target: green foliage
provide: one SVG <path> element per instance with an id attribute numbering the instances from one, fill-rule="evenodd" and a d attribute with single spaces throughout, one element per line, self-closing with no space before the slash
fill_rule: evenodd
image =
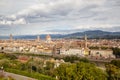
<path id="1" fill-rule="evenodd" d="M 55 72 L 57 77 L 58 77 L 58 80 L 107 80 L 107 76 L 105 72 L 104 72 L 100 69 L 96 68 L 95 65 L 94 65 L 90 63 L 78 62 L 80 63 L 68 64 L 62 64 L 57 68 Z"/>
<path id="2" fill-rule="evenodd" d="M 37 70 L 36 66 L 32 66 L 32 70 L 36 72 Z"/>
<path id="3" fill-rule="evenodd" d="M 43 61 L 35 61 L 34 59 L 30 59 L 28 62 L 24 63 L 22 63 L 15 58 L 17 57 L 12 54 L 0 54 L 0 59 L 1 57 L 0 62 L 0 67 L 3 66 L 5 70 L 7 67 L 7 69 L 11 69 L 9 68 L 14 69 L 19 71 L 23 71 L 27 73 L 25 74 L 29 73 L 28 74 L 32 72 L 33 73 L 37 72 L 35 73 L 40 74 L 41 74 L 53 76 L 53 70 L 54 72 L 53 68 L 54 70 L 54 64 L 50 62 L 48 62 L 46 63 L 46 67 L 43 67 L 44 63 Z M 31 75 L 28 77 L 33 77 Z M 16 73 L 19 74 L 19 73 L 20 72 Z"/>
<path id="4" fill-rule="evenodd" d="M 74 77 L 78 75 L 75 74 L 75 69 L 73 68 L 77 65 L 72 64 L 74 65 L 66 64 L 62 64 L 56 69 L 56 73 L 55 71 L 57 78 L 58 76 L 58 80 L 75 80 Z"/>
<path id="5" fill-rule="evenodd" d="M 108 63 L 106 66 L 106 72 L 107 72 L 109 76 L 108 79 L 111 80 L 119 80 L 120 78 L 120 60 L 112 60 L 109 65 Z"/>
<path id="6" fill-rule="evenodd" d="M 34 72 L 30 73 L 26 71 L 21 71 L 19 70 L 6 68 L 5 70 L 9 72 L 22 75 L 34 78 L 40 80 L 55 80 L 55 79 L 49 76 L 44 75 Z"/>
<path id="7" fill-rule="evenodd" d="M 99 49 L 99 48 L 103 50 L 110 49 L 107 47 L 102 46 L 100 47 L 96 46 L 92 46 L 88 48 L 91 49 Z"/>
<path id="8" fill-rule="evenodd" d="M 27 69 L 27 65 L 23 63 L 21 63 L 21 67 L 20 70 L 26 70 Z"/>
<path id="9" fill-rule="evenodd" d="M 120 49 L 116 47 L 117 48 L 112 48 L 114 56 L 115 55 L 117 56 L 115 57 L 120 57 Z"/>
<path id="10" fill-rule="evenodd" d="M 48 61 L 47 63 L 46 61 L 46 66 L 45 69 L 47 70 L 51 70 L 49 69 L 54 68 L 54 63 L 52 63 Z"/>
<path id="11" fill-rule="evenodd" d="M 106 47 L 102 46 L 101 49 L 104 50 L 108 49 L 108 47 Z"/>
<path id="12" fill-rule="evenodd" d="M 8 54 L 4 53 L 0 53 L 0 59 L 2 59 L 6 58 L 12 60 L 13 60 L 17 59 L 16 55 L 15 55 L 11 53 Z"/>
<path id="13" fill-rule="evenodd" d="M 110 63 L 120 68 L 120 60 L 112 60 Z"/>
<path id="14" fill-rule="evenodd" d="M 100 48 L 96 46 L 93 46 L 89 47 L 89 49 L 98 49 Z"/>
<path id="15" fill-rule="evenodd" d="M 0 62 L 0 68 L 1 66 L 6 67 L 10 67 L 9 63 L 10 65 L 10 61 L 7 59 L 1 59 Z"/>
<path id="16" fill-rule="evenodd" d="M 84 62 L 88 62 L 90 61 L 86 58 L 82 58 L 75 56 L 67 56 L 63 58 L 65 62 L 69 62 L 73 63 L 77 61 L 78 62 L 79 61 Z"/>
<path id="17" fill-rule="evenodd" d="M 108 80 L 120 80 L 120 68 L 119 68 L 112 64 L 107 64 L 106 67 L 106 71 L 108 75 Z"/>
<path id="18" fill-rule="evenodd" d="M 28 53 L 20 53 L 18 52 L 13 54 L 19 55 L 23 55 L 30 56 L 34 56 L 46 58 L 51 58 L 53 56 L 49 54 L 50 55 L 40 54 Z"/>
<path id="19" fill-rule="evenodd" d="M 74 63 L 75 61 L 79 61 L 79 57 L 75 56 L 67 56 L 63 58 L 65 62 L 69 62 Z"/>
<path id="20" fill-rule="evenodd" d="M 0 59 L 3 59 L 5 57 L 3 53 L 0 53 Z"/>
<path id="21" fill-rule="evenodd" d="M 54 76 L 54 63 L 48 61 L 47 63 L 46 61 L 46 67 L 44 67 L 46 75 Z"/>
<path id="22" fill-rule="evenodd" d="M 87 63 L 91 62 L 86 58 L 80 58 L 79 61 Z"/>
<path id="23" fill-rule="evenodd" d="M 13 60 L 17 59 L 16 55 L 12 54 L 5 54 L 6 58 L 11 59 L 9 60 Z"/>

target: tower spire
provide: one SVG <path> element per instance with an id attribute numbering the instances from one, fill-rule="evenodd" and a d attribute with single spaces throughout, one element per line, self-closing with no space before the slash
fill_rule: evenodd
<path id="1" fill-rule="evenodd" d="M 13 35 L 11 33 L 10 35 L 10 41 L 14 40 L 13 39 Z"/>
<path id="2" fill-rule="evenodd" d="M 40 36 L 38 34 L 37 39 L 36 41 L 39 42 L 40 40 Z"/>
<path id="3" fill-rule="evenodd" d="M 84 37 L 85 43 L 85 47 L 87 50 L 87 37 L 86 33 Z"/>

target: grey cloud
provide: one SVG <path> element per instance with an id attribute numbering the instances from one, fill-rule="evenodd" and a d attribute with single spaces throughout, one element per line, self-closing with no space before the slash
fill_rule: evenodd
<path id="1" fill-rule="evenodd" d="M 15 23 L 12 21 L 15 21 L 21 19 L 21 18 L 27 20 L 26 22 L 30 22 L 35 19 L 32 18 L 47 18 L 45 19 L 37 19 L 35 20 L 46 21 L 44 20 L 48 21 L 52 20 L 50 21 L 58 20 L 56 21 L 60 20 L 64 20 L 69 19 L 67 20 L 73 19 L 71 20 L 82 18 L 89 18 L 96 15 L 96 13 L 89 10 L 92 8 L 99 6 L 103 4 L 105 0 L 98 1 L 96 0 L 90 0 L 92 1 L 87 0 L 81 1 L 83 0 L 56 0 L 58 1 L 53 0 L 50 2 L 49 0 L 46 4 L 46 0 L 45 3 L 43 0 L 42 2 L 44 3 L 39 3 L 29 7 L 29 8 L 24 9 L 21 11 L 17 12 L 17 13 L 10 16 L 7 16 L 8 23 L 9 22 L 10 22 L 9 19 L 9 17 L 12 22 L 11 23 Z M 4 20 L 1 22 L 2 23 Z"/>
<path id="2" fill-rule="evenodd" d="M 106 7 L 111 7 L 116 6 L 120 6 L 120 0 L 107 0 L 107 2 L 105 4 Z"/>
<path id="3" fill-rule="evenodd" d="M 114 25 L 120 25 L 120 14 L 119 16 L 120 10 L 120 0 L 35 0 L 35 3 L 34 0 L 20 0 L 21 2 L 18 6 L 16 5 L 15 9 L 11 10 L 11 12 L 7 15 L 0 14 L 0 22 L 3 24 L 7 25 L 11 24 L 12 26 L 16 24 L 17 24 L 17 26 L 24 23 L 25 25 L 21 25 L 26 28 L 26 26 L 27 24 L 25 23 L 29 23 L 29 27 L 27 27 L 27 29 L 30 29 L 29 33 L 38 33 L 40 29 L 41 30 L 46 30 L 49 28 L 54 29 L 59 32 L 59 30 L 56 30 L 58 25 L 61 26 L 65 26 L 65 29 L 70 28 L 71 30 L 76 28 L 79 27 L 79 29 L 85 30 L 90 29 L 103 29 L 110 30 L 112 29 L 111 26 L 114 28 L 115 27 Z M 20 4 L 23 3 L 25 4 L 21 7 Z M 25 34 L 25 30 L 23 29 L 22 30 Z M 109 26 L 105 26 L 107 24 L 109 24 Z M 116 29 L 118 30 L 120 28 L 115 28 Z M 71 27 L 66 27 L 66 26 L 70 26 Z M 57 28 L 60 29 L 61 29 L 61 27 Z M 17 3 L 18 4 L 16 0 L 15 3 Z M 102 25 L 104 26 L 100 26 L 101 25 Z M 1 7 L 0 9 L 1 11 Z M 28 3 L 30 4 L 27 4 Z M 25 5 L 26 4 L 28 5 Z M 14 14 L 11 14 L 12 13 Z M 109 28 L 111 29 L 108 29 Z"/>
<path id="4" fill-rule="evenodd" d="M 68 15 L 69 17 L 72 16 L 74 17 L 74 15 L 77 15 L 73 13 L 79 13 L 80 10 L 83 9 L 88 6 L 93 5 L 101 5 L 99 4 L 105 0 L 98 1 L 94 0 L 92 0 L 90 3 L 89 0 L 81 1 L 83 0 L 74 0 L 76 1 L 72 0 L 71 1 L 67 0 L 66 1 L 64 0 L 57 0 L 59 1 L 51 2 L 50 2 L 46 4 L 43 3 L 35 5 L 29 8 L 25 9 L 24 10 L 19 12 L 16 14 L 15 15 L 18 19 L 19 17 L 30 18 L 34 18 L 32 17 L 36 18 L 40 18 L 43 17 L 48 18 L 52 17 L 50 18 L 56 17 L 58 19 L 62 17 L 60 16 L 64 16 L 66 19 Z M 84 13 L 82 14 L 81 12 L 81 17 Z"/>

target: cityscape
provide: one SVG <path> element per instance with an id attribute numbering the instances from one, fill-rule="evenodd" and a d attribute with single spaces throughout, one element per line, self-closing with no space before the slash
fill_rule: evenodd
<path id="1" fill-rule="evenodd" d="M 0 3 L 0 80 L 120 80 L 120 16 L 119 14 L 120 12 L 119 8 L 120 4 L 120 0 L 90 0 L 92 1 L 86 0 L 50 0 L 52 1 L 46 0 L 22 0 L 18 1 L 12 0 L 11 1 L 7 0 L 1 0 Z"/>
<path id="2" fill-rule="evenodd" d="M 120 48 L 120 43 L 119 39 L 114 39 L 110 40 L 104 39 L 93 39 L 89 40 L 87 39 L 87 35 L 84 36 L 83 39 L 54 39 L 52 40 L 51 36 L 48 34 L 45 39 L 40 39 L 40 36 L 36 36 L 36 39 L 32 40 L 15 40 L 12 35 L 13 34 L 10 34 L 10 38 L 7 40 L 0 40 L 0 48 L 1 52 L 22 53 L 40 54 L 47 55 L 76 55 L 84 57 L 85 56 L 89 56 L 87 55 L 97 57 L 111 58 L 115 58 L 115 55 L 114 57 L 113 52 L 111 48 Z"/>

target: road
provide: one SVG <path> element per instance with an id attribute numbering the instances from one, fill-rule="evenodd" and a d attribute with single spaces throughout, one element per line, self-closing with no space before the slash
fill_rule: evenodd
<path id="1" fill-rule="evenodd" d="M 4 73 L 6 77 L 9 76 L 10 76 L 16 80 L 38 80 L 36 79 L 35 79 L 28 77 L 16 74 L 7 72 L 4 72 Z"/>

